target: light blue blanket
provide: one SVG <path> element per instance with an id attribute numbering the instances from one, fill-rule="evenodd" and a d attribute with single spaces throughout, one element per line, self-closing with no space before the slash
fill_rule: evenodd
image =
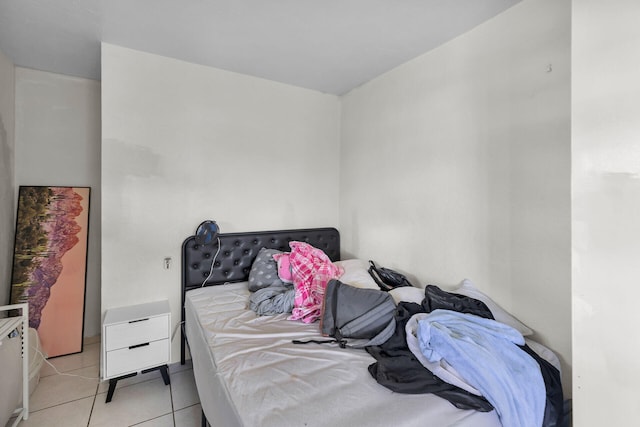
<path id="1" fill-rule="evenodd" d="M 417 334 L 421 351 L 430 362 L 439 362 L 442 358 L 453 367 L 464 380 L 481 392 L 484 397 L 493 405 L 504 427 L 541 427 L 543 422 L 546 398 L 545 384 L 538 363 L 515 344 L 524 345 L 524 338 L 518 331 L 502 323 L 472 315 L 446 310 L 435 310 L 418 322 Z"/>

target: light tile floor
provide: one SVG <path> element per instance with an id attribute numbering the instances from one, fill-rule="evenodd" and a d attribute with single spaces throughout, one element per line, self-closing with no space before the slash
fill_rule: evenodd
<path id="1" fill-rule="evenodd" d="M 171 385 L 165 385 L 158 370 L 119 381 L 111 403 L 105 403 L 108 381 L 99 382 L 100 342 L 99 338 L 85 339 L 84 352 L 48 360 L 61 372 L 78 376 L 68 376 L 58 375 L 55 370 L 45 363 L 42 367 L 40 381 L 30 398 L 30 408 L 28 420 L 20 422 L 19 427 L 96 427 L 100 426 L 117 427 L 135 426 L 140 427 L 199 427 L 201 423 L 201 409 L 193 376 L 193 371 L 189 362 L 183 366 L 178 363 L 169 366 Z"/>

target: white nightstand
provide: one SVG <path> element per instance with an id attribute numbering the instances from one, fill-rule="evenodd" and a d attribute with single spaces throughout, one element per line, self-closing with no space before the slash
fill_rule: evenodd
<path id="1" fill-rule="evenodd" d="M 168 364 L 170 360 L 170 308 L 167 300 L 111 309 L 106 312 L 103 324 L 102 343 L 102 371 L 104 380 L 109 380 L 109 387 L 106 402 L 111 401 L 118 380 L 155 370 L 160 370 L 165 384 L 169 384 Z"/>

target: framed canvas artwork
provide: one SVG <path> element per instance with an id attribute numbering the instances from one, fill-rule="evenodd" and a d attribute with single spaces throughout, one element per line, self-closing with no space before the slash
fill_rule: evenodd
<path id="1" fill-rule="evenodd" d="M 20 186 L 17 211 L 11 290 L 11 303 L 29 303 L 29 325 L 38 331 L 42 347 L 48 358 L 81 352 L 83 343 L 84 311 L 86 276 L 90 187 Z"/>

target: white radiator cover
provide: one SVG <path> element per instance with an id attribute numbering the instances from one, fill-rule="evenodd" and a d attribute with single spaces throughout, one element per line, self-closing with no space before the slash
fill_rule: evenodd
<path id="1" fill-rule="evenodd" d="M 29 369 L 29 395 L 32 395 L 39 382 L 40 376 L 40 371 L 45 360 L 45 356 L 41 347 L 41 344 L 37 330 L 33 328 L 29 328 L 29 351 L 28 355 Z"/>
<path id="2" fill-rule="evenodd" d="M 22 375 L 22 368 L 21 351 L 22 341 L 20 336 L 10 338 L 6 337 L 0 337 L 0 366 L 2 370 L 2 381 L 0 381 L 0 426 L 5 426 L 12 416 L 15 409 L 21 405 L 22 397 L 22 386 L 23 382 Z"/>

